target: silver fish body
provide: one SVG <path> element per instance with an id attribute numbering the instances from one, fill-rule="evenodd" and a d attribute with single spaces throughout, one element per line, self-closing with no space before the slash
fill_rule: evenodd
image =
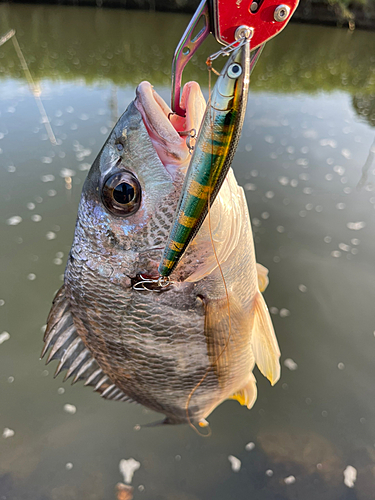
<path id="1" fill-rule="evenodd" d="M 255 362 L 273 384 L 279 377 L 279 351 L 268 312 L 258 286 L 258 277 L 250 221 L 243 192 L 230 171 L 206 221 L 171 277 L 174 283 L 159 293 L 132 289 L 141 276 L 155 276 L 172 223 L 189 159 L 188 149 L 178 134 L 174 136 L 165 120 L 168 110 L 145 81 L 138 89 L 136 101 L 131 104 L 117 123 L 94 163 L 84 184 L 72 246 L 66 269 L 63 288 L 58 292 L 49 317 L 45 337 L 44 353 L 50 348 L 49 359 L 60 359 L 57 372 L 67 368 L 67 375 L 91 385 L 106 398 L 137 402 L 164 414 L 168 423 L 202 422 L 224 399 L 235 398 L 250 408 L 256 399 L 256 384 L 252 372 Z M 211 237 L 217 250 L 220 267 L 213 254 Z M 193 85 L 190 100 L 195 100 L 197 90 Z M 195 119 L 199 120 L 203 114 L 199 110 Z M 191 127 L 188 121 L 181 126 Z"/>

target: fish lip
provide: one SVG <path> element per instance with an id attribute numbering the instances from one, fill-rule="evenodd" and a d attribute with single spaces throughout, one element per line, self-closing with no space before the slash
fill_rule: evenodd
<path id="1" fill-rule="evenodd" d="M 166 144 L 169 143 L 180 145 L 183 141 L 175 128 L 169 119 L 169 116 L 174 113 L 166 104 L 162 98 L 155 92 L 152 85 L 148 81 L 143 81 L 138 86 L 136 90 L 136 99 L 135 104 L 137 108 L 141 113 L 150 134 L 157 135 L 160 140 Z M 156 128 L 156 117 L 160 120 Z"/>

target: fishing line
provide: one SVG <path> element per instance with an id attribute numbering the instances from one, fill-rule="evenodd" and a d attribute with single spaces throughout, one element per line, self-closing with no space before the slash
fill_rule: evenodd
<path id="1" fill-rule="evenodd" d="M 187 399 L 186 408 L 186 414 L 189 426 L 194 429 L 195 432 L 202 437 L 209 437 L 212 433 L 210 428 L 208 434 L 202 434 L 194 425 L 191 421 L 189 414 L 189 404 L 194 394 L 204 381 L 212 369 L 214 364 L 215 366 L 220 358 L 226 351 L 232 334 L 230 303 L 228 290 L 224 275 L 216 250 L 212 233 L 211 218 L 210 212 L 211 204 L 211 193 L 209 190 L 208 195 L 208 210 L 207 215 L 209 234 L 214 255 L 223 283 L 227 303 L 228 315 L 228 322 L 229 330 L 228 337 L 222 350 L 212 364 L 206 371 L 201 379 L 191 391 Z M 212 59 L 210 56 L 206 62 L 209 74 L 209 97 L 207 106 L 211 106 L 211 73 L 213 69 L 212 64 Z M 212 134 L 213 132 L 213 125 L 214 121 L 213 114 L 215 112 L 210 112 L 211 126 Z M 211 141 L 211 164 L 212 166 L 213 150 L 213 141 Z M 216 70 L 213 71 L 217 74 Z M 210 175 L 212 176 L 212 171 Z"/>

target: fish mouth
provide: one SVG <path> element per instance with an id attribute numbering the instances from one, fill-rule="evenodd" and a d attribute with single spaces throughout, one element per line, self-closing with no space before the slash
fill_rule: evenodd
<path id="1" fill-rule="evenodd" d="M 137 85 L 136 94 L 135 105 L 140 112 L 152 143 L 162 163 L 173 178 L 176 176 L 177 171 L 188 166 L 191 156 L 187 141 L 186 133 L 193 130 L 197 134 L 203 118 L 204 112 L 206 107 L 206 103 L 198 83 L 194 82 L 189 82 L 185 84 L 181 97 L 181 105 L 186 111 L 186 116 L 184 117 L 174 114 L 170 108 L 165 102 L 155 91 L 149 82 L 145 81 Z"/>

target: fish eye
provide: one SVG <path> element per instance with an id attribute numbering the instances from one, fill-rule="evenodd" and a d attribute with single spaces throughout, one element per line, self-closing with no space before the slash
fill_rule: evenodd
<path id="1" fill-rule="evenodd" d="M 227 74 L 230 78 L 238 78 L 242 73 L 242 68 L 238 63 L 234 63 L 230 65 L 228 69 Z"/>
<path id="2" fill-rule="evenodd" d="M 102 200 L 105 207 L 112 214 L 121 217 L 126 217 L 132 215 L 138 211 L 141 201 L 141 187 L 137 178 L 130 171 L 123 171 L 109 176 L 105 181 L 102 190 Z"/>

